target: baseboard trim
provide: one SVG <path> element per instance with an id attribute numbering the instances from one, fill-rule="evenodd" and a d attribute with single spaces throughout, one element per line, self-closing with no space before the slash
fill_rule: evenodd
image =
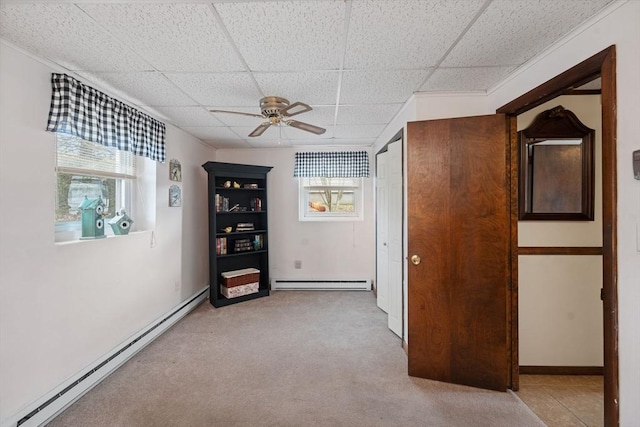
<path id="1" fill-rule="evenodd" d="M 403 338 L 402 343 L 402 347 L 406 354 L 408 354 L 408 345 L 407 340 L 406 342 Z"/>
<path id="2" fill-rule="evenodd" d="M 600 376 L 604 375 L 604 368 L 599 366 L 519 366 L 519 374 L 532 375 L 600 375 Z"/>
<path id="3" fill-rule="evenodd" d="M 207 286 L 162 316 L 99 359 L 89 368 L 82 371 L 64 382 L 17 414 L 2 422 L 2 427 L 33 427 L 42 425 L 50 421 L 85 394 L 177 322 L 207 298 L 209 286 Z"/>

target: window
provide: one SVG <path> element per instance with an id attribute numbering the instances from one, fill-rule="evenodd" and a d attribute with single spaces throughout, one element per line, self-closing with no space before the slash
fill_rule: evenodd
<path id="1" fill-rule="evenodd" d="M 315 177 L 300 177 L 299 182 L 300 189 L 299 198 L 299 221 L 350 221 L 363 219 L 362 212 L 363 197 L 362 186 L 362 178 L 337 178 Z"/>
<path id="2" fill-rule="evenodd" d="M 55 219 L 56 241 L 76 240 L 80 237 L 81 217 L 78 207 L 85 196 L 92 198 L 102 197 L 106 206 L 105 223 L 123 208 L 132 217 L 134 213 L 134 192 L 136 188 L 137 158 L 134 154 L 88 141 L 72 135 L 56 133 L 56 174 L 57 178 Z M 110 227 L 105 227 L 105 235 L 113 234 Z"/>

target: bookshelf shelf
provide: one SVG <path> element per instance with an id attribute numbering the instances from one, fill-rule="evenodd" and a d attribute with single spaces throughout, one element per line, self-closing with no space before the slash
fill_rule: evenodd
<path id="1" fill-rule="evenodd" d="M 207 162 L 201 166 L 208 172 L 209 227 L 210 303 L 216 308 L 269 295 L 268 234 L 267 207 L 267 174 L 272 167 L 213 162 Z M 256 291 L 254 283 L 246 284 L 249 293 L 231 298 L 225 297 L 224 292 L 232 296 L 224 286 L 222 274 L 247 269 L 259 269 L 259 280 Z"/>

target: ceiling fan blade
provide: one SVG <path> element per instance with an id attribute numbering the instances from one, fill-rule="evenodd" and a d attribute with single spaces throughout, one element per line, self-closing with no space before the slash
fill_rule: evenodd
<path id="1" fill-rule="evenodd" d="M 249 134 L 249 137 L 256 137 L 262 135 L 266 130 L 268 128 L 271 126 L 271 122 L 265 122 L 261 124 Z"/>
<path id="2" fill-rule="evenodd" d="M 232 114 L 243 115 L 253 117 L 257 117 L 264 118 L 264 116 L 260 114 L 247 113 L 243 112 L 235 111 L 221 110 L 211 109 L 210 112 L 215 113 L 227 113 Z"/>
<path id="3" fill-rule="evenodd" d="M 306 112 L 311 111 L 312 107 L 304 103 L 300 102 L 296 102 L 280 110 L 280 114 L 291 117 L 292 116 Z"/>
<path id="4" fill-rule="evenodd" d="M 319 135 L 326 133 L 326 129 L 317 126 L 302 122 L 294 120 L 287 120 L 285 123 L 290 126 L 297 128 L 301 130 L 313 133 Z"/>

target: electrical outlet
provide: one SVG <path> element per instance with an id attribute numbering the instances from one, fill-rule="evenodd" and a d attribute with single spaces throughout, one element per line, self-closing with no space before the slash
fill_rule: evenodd
<path id="1" fill-rule="evenodd" d="M 301 260 L 296 260 L 295 259 L 294 264 L 295 269 L 301 269 Z"/>

